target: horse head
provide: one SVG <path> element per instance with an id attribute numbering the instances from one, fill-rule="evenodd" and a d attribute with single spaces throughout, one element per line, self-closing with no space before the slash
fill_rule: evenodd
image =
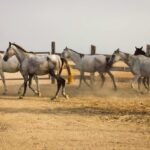
<path id="1" fill-rule="evenodd" d="M 138 49 L 135 45 L 135 49 L 136 49 L 134 53 L 134 55 L 145 55 L 147 54 L 143 51 L 143 47 L 139 48 Z"/>
<path id="2" fill-rule="evenodd" d="M 121 52 L 119 48 L 116 50 L 115 50 L 111 57 L 111 60 L 110 61 L 114 63 L 115 62 L 122 60 L 122 58 L 124 58 L 125 53 Z"/>
<path id="3" fill-rule="evenodd" d="M 66 47 L 61 54 L 61 57 L 64 58 L 69 58 L 70 56 L 69 48 L 67 48 L 67 45 Z"/>
<path id="4" fill-rule="evenodd" d="M 6 61 L 11 57 L 14 55 L 15 55 L 13 43 L 9 42 L 9 45 L 3 58 L 4 61 Z"/>
<path id="5" fill-rule="evenodd" d="M 121 52 L 120 51 L 119 47 L 118 49 L 114 51 L 114 54 Z"/>

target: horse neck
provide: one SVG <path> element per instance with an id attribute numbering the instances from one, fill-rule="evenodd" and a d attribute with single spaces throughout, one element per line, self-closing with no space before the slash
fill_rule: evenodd
<path id="1" fill-rule="evenodd" d="M 121 56 L 123 61 L 128 65 L 130 65 L 129 62 L 129 58 L 131 55 L 127 53 L 122 53 L 122 55 Z"/>
<path id="2" fill-rule="evenodd" d="M 14 48 L 15 54 L 17 58 L 21 65 L 22 61 L 26 58 L 26 53 L 25 52 L 21 50 L 16 48 L 15 50 Z"/>
<path id="3" fill-rule="evenodd" d="M 70 51 L 71 53 L 70 58 L 71 56 L 72 61 L 78 66 L 82 65 L 81 64 L 81 58 L 80 54 L 76 53 L 77 52 Z"/>

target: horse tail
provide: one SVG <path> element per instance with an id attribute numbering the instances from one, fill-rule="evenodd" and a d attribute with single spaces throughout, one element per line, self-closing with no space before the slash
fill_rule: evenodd
<path id="1" fill-rule="evenodd" d="M 68 75 L 68 84 L 70 84 L 72 82 L 73 78 L 72 76 L 70 67 L 67 60 L 65 58 L 61 58 L 62 64 L 61 69 L 60 67 L 59 76 L 61 73 L 65 62 L 65 64 L 67 69 Z"/>
<path id="2" fill-rule="evenodd" d="M 109 69 L 111 68 L 114 62 L 115 56 L 116 55 L 111 55 L 113 56 L 107 56 L 106 59 L 106 68 Z"/>

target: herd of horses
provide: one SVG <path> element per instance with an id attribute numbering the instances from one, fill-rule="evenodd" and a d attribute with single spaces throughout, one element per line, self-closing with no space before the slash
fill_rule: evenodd
<path id="1" fill-rule="evenodd" d="M 24 80 L 24 82 L 20 87 L 18 91 L 19 98 L 23 98 L 26 93 L 27 86 L 36 94 L 40 96 L 41 94 L 38 81 L 38 75 L 44 75 L 48 74 L 57 80 L 57 89 L 55 95 L 51 99 L 53 100 L 57 98 L 59 92 L 62 88 L 62 94 L 65 98 L 69 98 L 65 90 L 65 84 L 66 84 L 65 80 L 61 75 L 62 70 L 65 63 L 68 73 L 68 82 L 71 83 L 72 76 L 68 62 L 68 59 L 71 59 L 75 64 L 76 69 L 80 70 L 80 78 L 79 87 L 80 89 L 83 80 L 87 86 L 92 87 L 86 80 L 84 73 L 86 72 L 93 73 L 98 72 L 101 79 L 101 87 L 103 87 L 105 80 L 105 72 L 109 75 L 113 83 L 114 90 L 117 90 L 117 88 L 114 77 L 110 70 L 113 64 L 118 61 L 122 60 L 130 67 L 131 71 L 134 75 L 131 86 L 134 88 L 134 83 L 138 82 L 139 88 L 142 80 L 145 88 L 149 90 L 150 67 L 150 58 L 145 55 L 147 54 L 143 51 L 143 47 L 139 48 L 135 47 L 137 49 L 133 55 L 120 51 L 119 49 L 115 50 L 113 54 L 109 56 L 99 54 L 93 55 L 88 55 L 79 53 L 73 50 L 66 47 L 60 55 L 52 54 L 44 54 L 40 55 L 33 52 L 29 52 L 17 44 L 9 42 L 9 45 L 5 53 L 0 53 L 0 73 L 4 86 L 4 90 L 3 94 L 7 94 L 7 85 L 6 87 L 4 72 L 8 72 L 11 73 L 20 71 L 21 74 Z M 34 77 L 36 84 L 36 91 L 32 86 L 32 80 Z"/>

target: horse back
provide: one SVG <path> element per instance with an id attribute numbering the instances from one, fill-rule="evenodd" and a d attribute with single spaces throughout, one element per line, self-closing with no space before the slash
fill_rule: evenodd
<path id="1" fill-rule="evenodd" d="M 94 72 L 100 70 L 98 69 L 102 69 L 102 71 L 105 67 L 106 63 L 106 57 L 103 55 L 87 55 L 83 57 L 82 60 L 82 66 L 83 70 L 88 71 L 86 72 L 90 71 L 89 72 L 93 71 Z"/>

